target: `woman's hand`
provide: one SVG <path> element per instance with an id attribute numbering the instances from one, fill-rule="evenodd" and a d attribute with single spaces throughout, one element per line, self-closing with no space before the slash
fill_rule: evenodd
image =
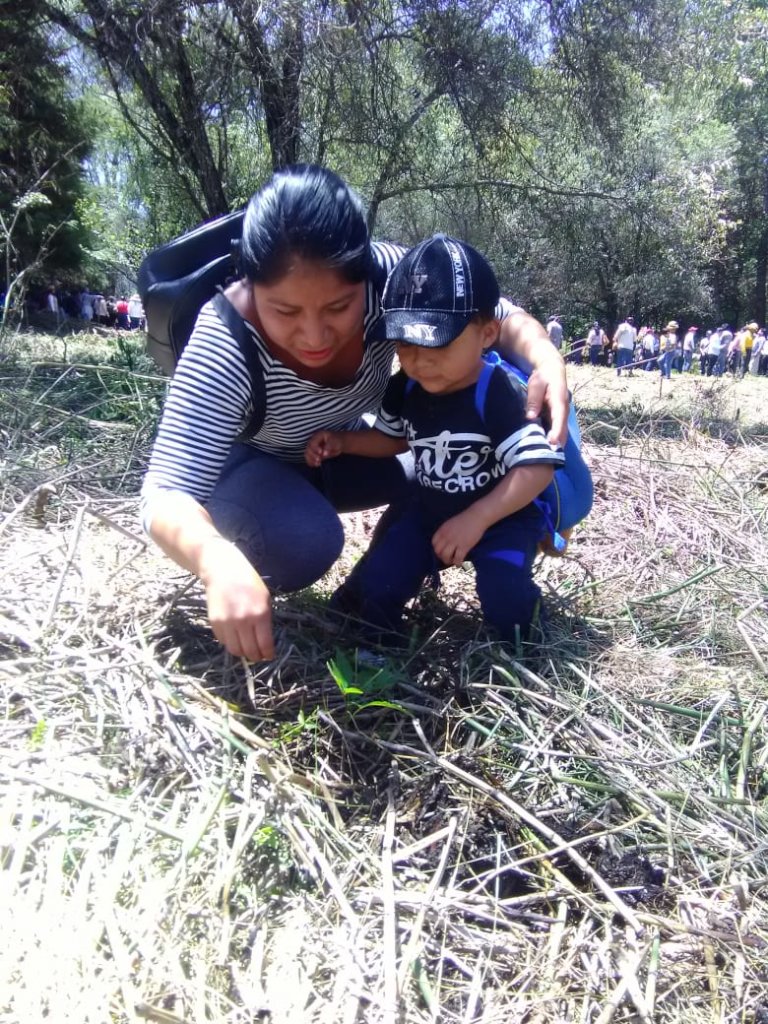
<path id="1" fill-rule="evenodd" d="M 564 369 L 557 365 L 547 365 L 542 368 L 538 368 L 533 371 L 528 382 L 526 413 L 528 419 L 542 418 L 544 422 L 549 422 L 547 439 L 551 445 L 564 447 L 568 436 L 568 417 L 570 400 L 565 377 Z"/>
<path id="2" fill-rule="evenodd" d="M 310 467 L 317 468 L 327 459 L 339 456 L 343 450 L 341 435 L 332 431 L 322 430 L 317 432 L 308 440 L 305 452 L 305 460 Z"/>
<path id="3" fill-rule="evenodd" d="M 527 415 L 529 419 L 540 417 L 548 426 L 548 442 L 554 446 L 564 446 L 568 433 L 567 425 L 569 406 L 569 398 L 566 380 L 565 365 L 562 358 L 551 342 L 543 326 L 531 316 L 520 309 L 501 321 L 498 346 L 505 358 L 510 359 L 526 371 L 530 371 L 527 400 Z"/>
<path id="4" fill-rule="evenodd" d="M 263 580 L 235 545 L 223 540 L 212 545 L 207 564 L 200 575 L 205 587 L 209 621 L 215 636 L 232 655 L 254 661 L 273 659 L 275 655 L 271 614 L 271 596 Z"/>

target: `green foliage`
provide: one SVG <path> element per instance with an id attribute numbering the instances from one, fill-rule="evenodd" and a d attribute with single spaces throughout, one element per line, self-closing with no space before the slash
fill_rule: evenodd
<path id="1" fill-rule="evenodd" d="M 68 92 L 67 76 L 56 41 L 43 29 L 40 4 L 32 0 L 10 9 L 6 6 L 0 14 L 0 35 L 3 39 L 0 69 L 0 251 L 3 259 L 3 275 L 8 283 L 23 274 L 42 280 L 74 280 L 88 236 L 77 216 L 77 204 L 82 191 L 81 163 L 88 150 L 79 108 Z"/>
<path id="2" fill-rule="evenodd" d="M 146 250 L 225 208 L 241 205 L 274 167 L 290 159 L 317 160 L 337 169 L 369 200 L 369 221 L 376 235 L 410 243 L 439 228 L 468 238 L 490 254 L 506 290 L 542 318 L 556 308 L 579 324 L 597 316 L 609 327 L 629 311 L 643 319 L 734 319 L 761 296 L 760 279 L 768 265 L 768 228 L 765 215 L 765 13 L 755 0 L 687 6 L 680 0 L 566 0 L 555 5 L 411 0 L 404 4 L 322 4 L 298 0 L 257 7 L 244 0 L 212 5 L 179 0 L 149 8 L 124 0 L 37 0 L 81 49 L 80 106 L 92 144 L 87 186 L 76 211 L 95 239 L 86 254 L 89 276 L 135 268 Z"/>
<path id="3" fill-rule="evenodd" d="M 48 730 L 48 724 L 44 718 L 41 718 L 36 721 L 35 725 L 30 734 L 28 741 L 28 749 L 33 752 L 40 750 L 44 743 Z"/>
<path id="4" fill-rule="evenodd" d="M 292 743 L 300 737 L 315 733 L 318 728 L 317 708 L 308 715 L 301 708 L 298 713 L 296 722 L 292 723 L 283 723 L 280 728 L 279 739 L 281 743 Z"/>
<path id="5" fill-rule="evenodd" d="M 385 661 L 381 664 L 365 658 L 356 648 L 352 660 L 342 651 L 337 649 L 334 658 L 327 663 L 328 670 L 350 709 L 358 711 L 376 707 L 402 711 L 402 707 L 389 699 L 398 683 L 403 679 L 401 671 Z"/>

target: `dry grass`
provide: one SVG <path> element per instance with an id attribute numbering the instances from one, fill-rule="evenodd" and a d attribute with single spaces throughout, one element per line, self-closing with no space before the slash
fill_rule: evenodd
<path id="1" fill-rule="evenodd" d="M 135 493 L 158 395 L 129 374 L 116 393 L 115 370 L 41 370 L 10 362 L 2 370 L 2 598 L 0 604 L 3 739 L 0 757 L 0 1021 L 369 1022 L 768 1021 L 768 862 L 766 676 L 768 646 L 765 380 L 712 386 L 691 379 L 658 399 L 658 378 L 617 382 L 608 372 L 573 374 L 598 491 L 595 512 L 578 532 L 567 559 L 542 563 L 538 571 L 551 613 L 545 641 L 538 650 L 515 651 L 488 640 L 474 611 L 469 576 L 453 569 L 439 595 L 426 595 L 412 612 L 410 645 L 401 652 L 356 653 L 325 609 L 332 582 L 276 604 L 280 655 L 272 665 L 248 668 L 224 656 L 209 636 L 199 587 L 151 550 L 137 533 Z M 348 560 L 363 546 L 371 517 L 349 518 Z"/>

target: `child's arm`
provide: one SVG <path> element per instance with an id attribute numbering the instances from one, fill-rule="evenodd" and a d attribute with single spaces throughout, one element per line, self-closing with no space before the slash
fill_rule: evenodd
<path id="1" fill-rule="evenodd" d="M 350 431 L 332 431 L 324 430 L 316 432 L 308 441 L 305 451 L 305 460 L 310 467 L 319 467 L 325 459 L 334 458 L 342 454 L 360 455 L 371 457 L 388 457 L 408 451 L 407 441 L 403 438 L 390 436 L 376 429 L 366 429 Z"/>
<path id="2" fill-rule="evenodd" d="M 488 528 L 503 518 L 523 508 L 537 498 L 553 479 L 554 467 L 550 464 L 544 463 L 527 466 L 518 466 L 508 472 L 491 492 L 479 499 L 461 513 L 449 519 L 433 534 L 432 543 L 435 553 L 446 565 L 461 565 L 468 553 L 479 541 Z"/>

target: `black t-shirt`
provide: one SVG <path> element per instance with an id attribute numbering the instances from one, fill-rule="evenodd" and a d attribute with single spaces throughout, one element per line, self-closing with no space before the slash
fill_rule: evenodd
<path id="1" fill-rule="evenodd" d="M 385 434 L 406 438 L 413 454 L 420 497 L 431 519 L 441 522 L 462 511 L 492 490 L 508 471 L 522 465 L 550 464 L 556 467 L 564 463 L 563 451 L 550 448 L 540 420 L 526 420 L 524 388 L 497 365 L 491 373 L 484 402 L 477 408 L 478 385 L 474 384 L 458 391 L 439 395 L 429 394 L 399 371 L 390 381 L 375 426 Z M 532 506 L 514 515 L 534 515 Z"/>

